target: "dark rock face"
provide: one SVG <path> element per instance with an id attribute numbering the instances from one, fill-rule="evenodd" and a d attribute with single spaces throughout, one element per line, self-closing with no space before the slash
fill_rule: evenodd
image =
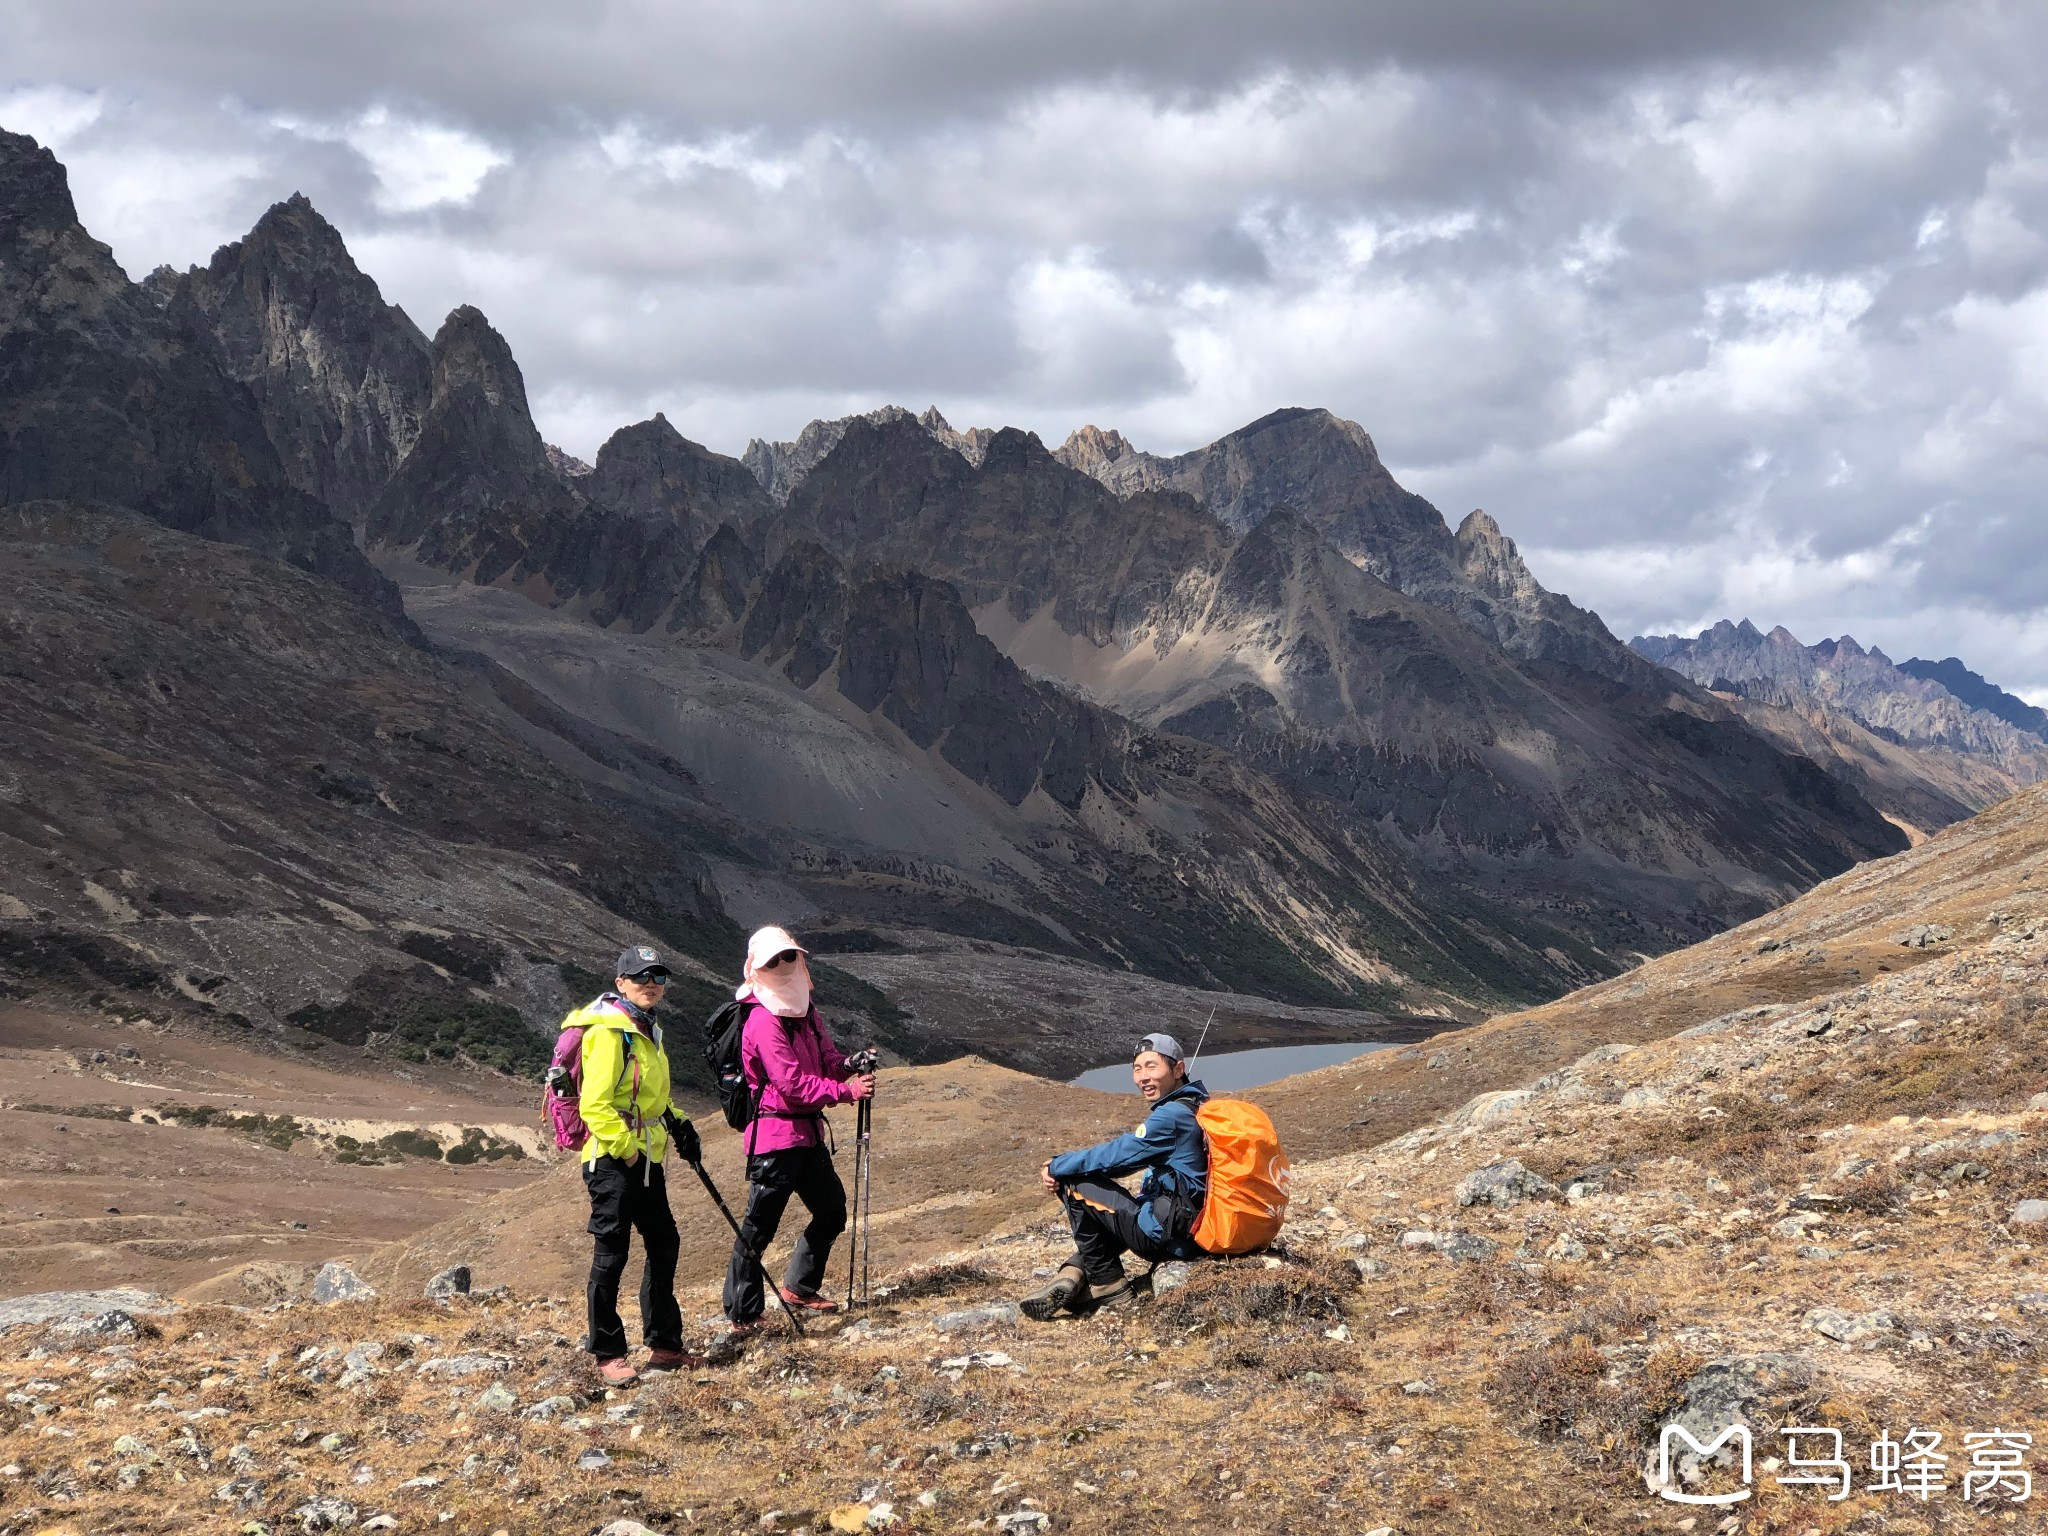
<path id="1" fill-rule="evenodd" d="M 544 444 L 531 419 L 520 371 L 503 339 L 474 307 L 463 306 L 450 314 L 432 342 L 432 397 L 416 443 L 372 504 L 365 533 L 375 545 L 416 547 L 420 560 L 454 570 L 474 566 L 477 580 L 489 584 L 513 568 L 532 539 L 544 536 L 551 522 L 577 516 L 578 500 L 550 467 Z"/>
<path id="2" fill-rule="evenodd" d="M 189 300 L 174 295 L 162 306 L 123 273 L 106 247 L 92 239 L 78 222 L 62 166 L 26 136 L 0 132 L 0 423 L 0 505 L 55 497 L 127 507 L 181 531 L 258 550 L 335 581 L 395 619 L 403 614 L 396 591 L 360 555 L 346 527 L 319 502 L 290 483 L 251 392 L 225 369 L 205 318 Z"/>
<path id="3" fill-rule="evenodd" d="M 153 276 L 151 285 L 167 302 L 187 301 L 205 317 L 232 374 L 250 387 L 291 482 L 351 521 L 360 521 L 396 466 L 417 440 L 433 389 L 429 342 L 402 309 L 384 303 L 376 284 L 357 268 L 339 234 L 301 194 L 271 207 L 245 239 L 220 248 L 206 268 L 194 268 L 181 277 Z"/>
<path id="4" fill-rule="evenodd" d="M 775 509 L 755 477 L 740 461 L 715 453 L 681 436 L 660 413 L 650 420 L 620 429 L 602 446 L 588 478 L 580 478 L 579 487 L 596 507 L 646 521 L 675 523 L 693 550 L 701 548 L 723 522 L 745 527 L 770 517 Z"/>
<path id="5" fill-rule="evenodd" d="M 1915 657 L 1898 664 L 1900 671 L 1915 678 L 1939 684 L 1966 705 L 1993 715 L 2048 742 L 2048 711 L 2029 704 L 1988 681 L 1957 658 L 1950 657 L 1938 662 Z"/>

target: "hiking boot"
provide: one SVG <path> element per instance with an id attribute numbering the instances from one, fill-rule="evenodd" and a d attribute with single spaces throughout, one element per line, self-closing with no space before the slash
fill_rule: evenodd
<path id="1" fill-rule="evenodd" d="M 701 1367 L 709 1363 L 707 1357 L 698 1353 L 682 1350 L 650 1349 L 647 1363 L 644 1369 L 648 1373 L 665 1373 Z"/>
<path id="2" fill-rule="evenodd" d="M 778 1286 L 778 1292 L 783 1302 L 792 1307 L 818 1313 L 828 1313 L 838 1311 L 839 1305 L 820 1294 L 805 1295 L 786 1286 Z"/>
<path id="3" fill-rule="evenodd" d="M 1079 1268 L 1068 1266 L 1061 1268 L 1049 1284 L 1021 1300 L 1019 1306 L 1023 1315 L 1036 1321 L 1046 1321 L 1073 1307 L 1086 1288 L 1085 1274 Z"/>
<path id="4" fill-rule="evenodd" d="M 766 1326 L 765 1317 L 757 1317 L 748 1321 L 729 1321 L 727 1337 L 732 1340 L 742 1340 L 753 1336 L 763 1331 Z"/>
<path id="5" fill-rule="evenodd" d="M 616 1387 L 630 1386 L 638 1380 L 638 1374 L 624 1356 L 599 1361 L 597 1367 L 598 1375 L 607 1386 Z"/>
<path id="6" fill-rule="evenodd" d="M 1128 1278 L 1120 1277 L 1114 1281 L 1105 1284 L 1088 1286 L 1084 1310 L 1092 1312 L 1117 1309 L 1130 1304 L 1136 1300 L 1137 1292 Z"/>

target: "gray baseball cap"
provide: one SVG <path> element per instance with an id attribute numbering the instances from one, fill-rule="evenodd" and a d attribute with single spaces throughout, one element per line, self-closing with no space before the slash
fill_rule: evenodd
<path id="1" fill-rule="evenodd" d="M 1150 1033 L 1141 1038 L 1134 1052 L 1134 1057 L 1153 1051 L 1172 1062 L 1185 1062 L 1185 1052 L 1176 1037 L 1163 1033 Z"/>
<path id="2" fill-rule="evenodd" d="M 632 977 L 651 969 L 666 969 L 666 963 L 655 949 L 640 944 L 626 947 L 620 954 L 614 976 Z"/>

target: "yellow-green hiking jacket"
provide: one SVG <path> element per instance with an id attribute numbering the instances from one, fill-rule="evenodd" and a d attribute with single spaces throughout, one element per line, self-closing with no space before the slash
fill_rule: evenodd
<path id="1" fill-rule="evenodd" d="M 562 1028 L 581 1027 L 579 1113 L 590 1133 L 580 1155 L 586 1164 L 605 1154 L 623 1160 L 641 1152 L 657 1165 L 663 1160 L 669 1139 L 661 1116 L 670 1106 L 671 1072 L 658 1027 L 650 1024 L 644 1033 L 618 1000 L 608 995 L 565 1018 Z"/>

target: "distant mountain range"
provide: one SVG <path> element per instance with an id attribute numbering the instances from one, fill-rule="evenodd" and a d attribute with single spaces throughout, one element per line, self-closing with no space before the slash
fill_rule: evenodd
<path id="1" fill-rule="evenodd" d="M 605 910 L 713 956 L 740 924 L 780 916 L 837 950 L 853 997 L 863 952 L 908 950 L 970 975 L 978 945 L 1314 1004 L 1465 1013 L 1555 993 L 1748 917 L 1908 838 L 1876 804 L 1886 785 L 1791 744 L 1750 699 L 1623 646 L 1593 614 L 1542 588 L 1493 519 L 1474 512 L 1457 529 L 1388 474 L 1366 432 L 1324 410 L 1280 410 L 1195 453 L 1158 459 L 1091 427 L 1051 452 L 1034 436 L 885 407 L 724 457 L 684 438 L 661 416 L 619 429 L 586 466 L 541 440 L 510 348 L 479 311 L 458 307 L 430 338 L 380 292 L 305 198 L 288 198 L 203 267 L 131 282 L 75 219 L 61 165 L 26 137 L 0 134 L 0 497 L 37 612 L 73 568 L 110 569 L 92 598 L 108 655 L 223 643 L 267 666 L 257 613 L 292 608 L 291 566 L 340 593 L 317 604 L 331 639 L 291 653 L 292 710 L 268 708 L 254 674 L 203 709 L 210 767 L 277 795 L 262 839 L 216 845 L 193 828 L 185 859 L 246 869 L 244 903 L 290 919 L 247 925 L 235 956 L 202 961 L 175 892 L 180 840 L 153 832 L 230 793 L 168 748 L 92 801 L 96 830 L 61 809 L 105 764 L 67 722 L 136 695 L 137 666 L 41 645 L 37 688 L 7 728 L 41 743 L 0 797 L 0 933 L 118 935 L 182 976 L 214 965 L 249 1018 L 319 1017 L 402 964 L 404 935 L 429 928 L 498 957 L 472 984 L 535 1019 L 546 1016 L 532 956 L 565 959 L 566 930 L 447 897 L 485 864 L 586 928 Z M 1016 1029 L 1059 1039 L 1059 998 L 1018 997 Z M 208 630 L 203 542 L 241 545 L 220 563 L 222 630 Z M 180 570 L 175 619 L 124 553 Z M 415 779 L 424 741 L 449 758 L 444 789 L 425 796 Z M 963 1045 L 941 1020 L 909 1021 L 911 1048 Z M 156 848 L 150 871 L 120 863 L 125 848 Z M 122 518 L 162 529 L 122 542 Z"/>
<path id="2" fill-rule="evenodd" d="M 2048 715 L 1988 683 L 1953 657 L 1939 664 L 1916 659 L 1895 666 L 1881 650 L 1865 650 L 1850 636 L 1806 646 L 1781 626 L 1765 634 L 1749 622 L 1722 621 L 1696 637 L 1638 636 L 1630 643 L 1641 655 L 1731 700 L 1750 722 L 1790 749 L 1808 755 L 1859 788 L 1874 804 L 1923 831 L 1960 819 L 2048 776 Z"/>

